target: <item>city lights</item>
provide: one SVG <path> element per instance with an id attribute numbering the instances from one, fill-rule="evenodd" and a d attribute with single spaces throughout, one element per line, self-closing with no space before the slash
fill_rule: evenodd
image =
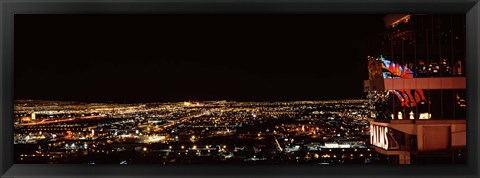
<path id="1" fill-rule="evenodd" d="M 111 154 L 116 155 L 142 153 L 138 159 L 154 158 L 159 161 L 166 162 L 189 160 L 206 157 L 210 159 L 256 161 L 279 161 L 281 157 L 307 149 L 314 152 L 309 156 L 305 155 L 301 157 L 306 161 L 312 157 L 319 159 L 332 159 L 332 154 L 342 151 L 362 149 L 366 149 L 367 145 L 360 134 L 368 131 L 366 100 L 340 100 L 338 101 L 316 101 L 272 103 L 268 102 L 206 102 L 194 107 L 184 107 L 186 103 L 161 104 L 147 106 L 132 104 L 99 104 L 94 107 L 102 108 L 86 111 L 79 104 L 78 108 L 68 105 L 64 106 L 60 103 L 50 104 L 56 107 L 56 111 L 51 107 L 47 107 L 51 112 L 47 114 L 37 114 L 37 121 L 19 122 L 18 129 L 34 129 L 33 133 L 25 135 L 19 134 L 15 137 L 17 143 L 27 143 L 32 144 L 48 141 L 48 145 L 37 154 L 56 154 L 50 160 L 57 161 L 70 158 L 74 159 L 76 154 L 80 154 L 84 157 L 93 157 L 99 154 Z M 288 120 L 298 116 L 296 123 L 287 124 L 277 123 L 279 119 Z M 346 137 L 342 140 L 337 140 L 340 133 L 352 133 L 352 136 Z M 302 115 L 306 110 L 322 110 L 322 112 Z M 48 105 L 42 103 L 37 107 L 38 113 L 48 113 L 42 111 L 42 107 Z M 311 143 L 303 143 L 302 137 L 308 137 L 313 139 Z M 62 119 L 65 113 L 73 116 L 67 121 Z M 249 154 L 257 154 L 251 159 L 242 158 Z M 50 120 L 58 120 L 57 124 L 50 124 Z M 112 162 L 122 162 L 119 156 L 119 160 L 112 158 Z M 258 127 L 264 123 L 268 124 L 266 128 Z M 323 111 L 322 108 L 329 108 L 333 111 Z M 38 118 L 45 118 L 45 122 L 40 122 Z M 58 148 L 59 144 L 64 144 L 64 148 Z M 353 110 L 346 110 L 342 108 L 356 108 Z M 24 108 L 18 107 L 16 111 L 20 111 Z M 339 127 L 331 127 L 333 123 Z M 294 161 L 297 156 L 292 155 Z M 323 152 L 328 152 L 329 157 Z M 51 113 L 63 113 L 58 115 Z M 234 143 L 232 147 L 227 145 Z M 26 108 L 26 112 L 31 110 Z"/>
<path id="2" fill-rule="evenodd" d="M 467 100 L 465 68 L 465 31 L 464 16 L 415 14 L 390 14 L 376 20 L 381 29 L 375 30 L 362 41 L 361 51 L 344 50 L 361 42 L 344 40 L 348 45 L 330 45 L 341 47 L 339 59 L 330 59 L 315 47 L 315 56 L 280 54 L 288 57 L 288 62 L 279 62 L 273 53 L 266 55 L 238 54 L 215 47 L 195 50 L 179 48 L 181 52 L 197 55 L 182 59 L 176 50 L 166 49 L 177 45 L 165 45 L 157 55 L 128 55 L 128 61 L 142 61 L 138 64 L 116 63 L 116 57 L 88 55 L 77 57 L 86 60 L 113 59 L 108 62 L 76 64 L 66 67 L 56 63 L 50 67 L 18 67 L 19 73 L 33 71 L 41 77 L 62 73 L 61 80 L 31 80 L 37 82 L 32 88 L 15 87 L 20 93 L 65 90 L 66 95 L 75 95 L 73 89 L 80 91 L 81 96 L 65 96 L 55 93 L 45 99 L 21 97 L 14 102 L 13 122 L 14 130 L 13 139 L 15 164 L 209 164 L 304 164 L 322 166 L 328 164 L 397 164 L 464 163 L 466 158 L 466 130 Z M 253 40 L 251 44 L 238 49 L 255 48 L 260 53 L 267 44 Z M 310 49 L 302 46 L 302 52 L 281 49 L 276 46 L 273 51 L 286 51 L 292 54 L 302 54 Z M 224 42 L 236 41 L 227 39 L 218 44 L 230 49 L 237 49 Z M 346 35 L 364 33 L 368 30 L 354 30 Z M 199 56 L 211 51 L 220 55 Z M 78 74 L 75 67 L 89 69 Z M 338 35 L 326 33 L 339 41 Z M 84 79 L 88 82 L 77 82 L 72 79 Z M 31 63 L 40 64 L 49 57 L 41 57 L 42 62 Z M 217 56 L 223 59 L 208 61 Z M 297 42 L 280 44 L 306 44 Z M 342 55 L 354 53 L 356 57 Z M 246 60 L 233 62 L 236 58 Z M 91 68 L 99 71 L 90 72 Z"/>

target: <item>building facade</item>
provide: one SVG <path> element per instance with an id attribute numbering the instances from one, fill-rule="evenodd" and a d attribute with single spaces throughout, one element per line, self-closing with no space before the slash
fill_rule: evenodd
<path id="1" fill-rule="evenodd" d="M 378 35 L 367 42 L 369 80 L 364 81 L 364 90 L 369 101 L 370 115 L 370 143 L 375 146 L 377 152 L 387 155 L 395 162 L 401 164 L 459 163 L 465 163 L 466 135 L 466 103 L 465 50 L 465 15 L 434 15 L 412 14 L 396 14 L 384 16 L 386 32 Z"/>

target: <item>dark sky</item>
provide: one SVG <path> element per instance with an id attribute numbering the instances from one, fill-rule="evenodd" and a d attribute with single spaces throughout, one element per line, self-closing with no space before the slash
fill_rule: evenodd
<path id="1" fill-rule="evenodd" d="M 365 98 L 362 87 L 363 81 L 368 78 L 366 60 L 362 40 L 383 31 L 382 15 L 15 15 L 15 99 L 70 100 L 104 102 L 134 102 L 224 100 L 257 101 L 315 100 Z"/>

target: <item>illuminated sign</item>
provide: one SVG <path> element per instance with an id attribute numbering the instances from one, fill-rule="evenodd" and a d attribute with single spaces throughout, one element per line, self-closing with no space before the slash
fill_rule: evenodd
<path id="1" fill-rule="evenodd" d="M 388 131 L 389 133 L 388 127 L 383 126 L 371 125 L 370 126 L 370 143 L 375 146 L 388 150 L 389 146 L 389 142 Z"/>
<path id="2" fill-rule="evenodd" d="M 411 15 L 408 15 L 404 16 L 402 18 L 398 19 L 395 21 L 391 23 L 391 27 L 394 27 L 402 23 L 408 23 L 410 21 Z"/>
<path id="3" fill-rule="evenodd" d="M 370 79 L 387 78 L 414 78 L 414 73 L 407 65 L 403 65 L 390 61 L 381 55 L 377 58 L 368 56 L 369 61 L 368 66 Z M 414 90 L 389 90 L 388 92 L 392 93 L 397 96 L 400 102 L 402 107 L 404 106 L 410 108 L 415 107 L 418 103 L 427 101 L 426 100 L 423 90 L 419 89 Z"/>

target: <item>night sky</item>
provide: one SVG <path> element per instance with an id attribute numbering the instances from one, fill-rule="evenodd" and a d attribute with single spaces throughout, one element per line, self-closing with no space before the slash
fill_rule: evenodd
<path id="1" fill-rule="evenodd" d="M 365 98 L 362 81 L 368 79 L 367 63 L 363 40 L 384 30 L 383 15 L 15 15 L 15 99 L 69 100 L 95 102 L 154 102 L 218 100 L 249 101 L 277 101 L 347 99 Z"/>

